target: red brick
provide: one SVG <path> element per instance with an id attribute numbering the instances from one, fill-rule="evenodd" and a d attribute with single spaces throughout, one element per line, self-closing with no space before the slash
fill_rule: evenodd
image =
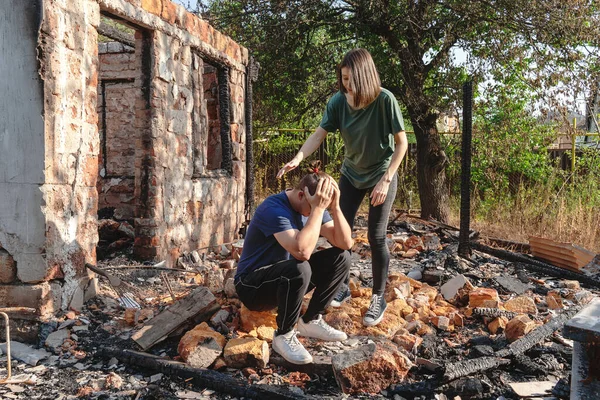
<path id="1" fill-rule="evenodd" d="M 158 254 L 158 248 L 154 247 L 140 247 L 134 246 L 134 256 L 142 260 L 152 260 L 156 258 Z"/>
<path id="2" fill-rule="evenodd" d="M 195 36 L 200 37 L 201 23 L 200 19 L 195 15 L 189 12 L 186 12 L 184 21 L 184 25 L 187 31 L 191 34 Z"/>
<path id="3" fill-rule="evenodd" d="M 241 161 L 233 161 L 232 166 L 233 164 L 233 177 L 239 180 L 240 179 L 245 177 L 245 170 L 244 165 L 245 163 Z"/>
<path id="4" fill-rule="evenodd" d="M 186 157 L 188 153 L 188 142 L 186 137 L 182 135 L 178 135 L 177 137 L 176 154 L 180 157 Z"/>
<path id="5" fill-rule="evenodd" d="M 0 283 L 11 283 L 15 281 L 17 273 L 16 263 L 15 265 L 14 258 L 4 249 L 0 248 Z"/>
<path id="6" fill-rule="evenodd" d="M 160 16 L 162 11 L 163 6 L 162 5 L 162 0 L 142 0 L 141 4 L 143 9 L 153 14 Z"/>
<path id="7" fill-rule="evenodd" d="M 165 0 L 163 4 L 163 6 L 161 16 L 162 18 L 171 24 L 175 24 L 177 17 L 177 6 L 170 1 L 166 0 Z"/>
<path id="8" fill-rule="evenodd" d="M 97 181 L 98 173 L 98 156 L 88 156 L 84 157 L 83 166 L 84 169 L 83 174 L 83 186 L 95 186 Z"/>
<path id="9" fill-rule="evenodd" d="M 160 238 L 158 236 L 148 237 L 139 236 L 135 238 L 135 246 L 142 247 L 153 247 L 158 246 L 160 242 Z"/>
<path id="10" fill-rule="evenodd" d="M 56 279 L 63 279 L 64 277 L 64 273 L 59 263 L 54 263 L 48 267 L 46 275 L 44 281 L 48 281 Z"/>
<path id="11" fill-rule="evenodd" d="M 240 138 L 238 135 L 239 129 L 239 125 L 235 123 L 233 123 L 230 125 L 232 141 L 235 142 L 240 142 Z"/>

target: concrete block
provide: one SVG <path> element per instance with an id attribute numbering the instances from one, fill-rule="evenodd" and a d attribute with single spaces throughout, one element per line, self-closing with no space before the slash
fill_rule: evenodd
<path id="1" fill-rule="evenodd" d="M 59 310 L 61 306 L 61 301 L 62 287 L 57 283 L 51 283 L 45 282 L 35 285 L 29 285 L 25 284 L 19 285 L 0 285 L 0 307 L 27 307 L 37 309 L 37 316 L 46 317 L 51 316 Z"/>

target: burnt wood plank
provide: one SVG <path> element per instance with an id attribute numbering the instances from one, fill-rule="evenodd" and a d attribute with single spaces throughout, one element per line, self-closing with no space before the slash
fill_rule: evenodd
<path id="1" fill-rule="evenodd" d="M 155 317 L 145 323 L 142 328 L 133 334 L 132 338 L 142 349 L 146 350 L 167 337 L 172 332 L 182 325 L 193 320 L 197 322 L 208 319 L 219 307 L 215 297 L 206 287 L 199 287 L 194 290 L 186 297 L 173 304 Z"/>

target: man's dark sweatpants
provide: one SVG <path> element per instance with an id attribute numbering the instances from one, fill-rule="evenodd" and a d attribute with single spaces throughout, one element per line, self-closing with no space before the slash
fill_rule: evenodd
<path id="1" fill-rule="evenodd" d="M 309 291 L 315 288 L 307 310 L 303 317 L 304 322 L 308 322 L 323 312 L 338 291 L 349 272 L 351 261 L 350 253 L 335 247 L 313 253 L 310 259 L 304 262 L 292 259 L 261 267 L 236 279 L 235 284 L 236 290 L 241 301 L 249 309 L 255 311 L 261 311 L 278 308 L 277 316 L 278 334 L 288 333 L 294 326 L 300 314 L 303 297 Z"/>

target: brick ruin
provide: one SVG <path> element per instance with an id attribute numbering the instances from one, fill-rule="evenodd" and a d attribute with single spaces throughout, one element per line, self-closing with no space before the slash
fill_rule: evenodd
<path id="1" fill-rule="evenodd" d="M 83 264 L 97 262 L 98 217 L 130 222 L 134 230 L 134 256 L 141 260 L 167 261 L 170 266 L 185 252 L 234 240 L 247 212 L 247 137 L 251 111 L 247 99 L 249 58 L 247 50 L 180 6 L 164 0 L 37 0 L 0 4 L 0 15 L 7 15 L 0 25 L 0 48 L 5 56 L 0 61 L 1 87 L 5 96 L 0 101 L 0 307 L 20 306 L 36 308 L 36 316 L 16 316 L 13 328 L 17 337 L 34 337 L 36 324 L 62 309 L 80 309 L 85 299 L 94 294 L 95 281 Z M 125 26 L 130 33 L 120 35 L 108 21 Z"/>

